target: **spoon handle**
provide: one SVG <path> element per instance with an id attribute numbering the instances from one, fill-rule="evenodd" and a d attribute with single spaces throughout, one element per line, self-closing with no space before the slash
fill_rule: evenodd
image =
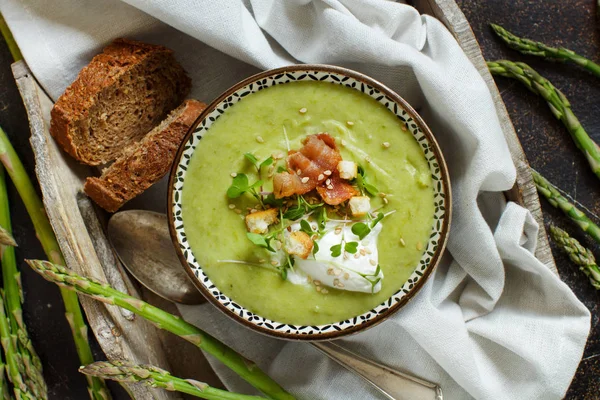
<path id="1" fill-rule="evenodd" d="M 443 400 L 441 387 L 435 384 L 390 368 L 362 357 L 332 342 L 313 342 L 312 345 L 342 366 L 351 371 L 359 375 L 381 392 L 387 399 L 394 400 Z"/>

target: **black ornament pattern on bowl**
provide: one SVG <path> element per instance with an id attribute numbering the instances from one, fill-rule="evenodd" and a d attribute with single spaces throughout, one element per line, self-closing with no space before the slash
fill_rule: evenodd
<path id="1" fill-rule="evenodd" d="M 422 278 L 438 248 L 446 214 L 446 196 L 439 165 L 430 142 L 427 137 L 405 109 L 384 93 L 368 84 L 351 77 L 333 72 L 307 70 L 303 71 L 286 72 L 260 79 L 241 88 L 220 102 L 210 114 L 200 123 L 187 142 L 177 167 L 172 189 L 173 197 L 173 206 L 171 210 L 175 223 L 176 236 L 185 259 L 200 282 L 214 297 L 227 310 L 253 324 L 273 332 L 301 335 L 313 335 L 347 330 L 363 324 L 385 312 L 405 297 L 417 284 Z M 434 192 L 434 221 L 430 237 L 423 254 L 412 274 L 402 287 L 387 300 L 374 308 L 354 318 L 334 323 L 317 326 L 299 326 L 277 322 L 254 314 L 235 302 L 220 291 L 203 272 L 188 243 L 182 217 L 181 194 L 186 173 L 193 152 L 203 135 L 224 112 L 246 96 L 269 87 L 295 81 L 319 81 L 342 85 L 359 91 L 366 94 L 385 106 L 401 120 L 419 144 L 428 163 L 431 175 Z"/>

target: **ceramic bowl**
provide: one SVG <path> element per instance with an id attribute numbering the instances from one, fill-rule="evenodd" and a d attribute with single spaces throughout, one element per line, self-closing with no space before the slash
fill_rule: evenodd
<path id="1" fill-rule="evenodd" d="M 443 156 L 433 135 L 422 119 L 406 101 L 388 87 L 365 75 L 345 68 L 323 65 L 295 65 L 258 73 L 233 86 L 211 103 L 199 117 L 188 133 L 177 153 L 170 175 L 168 195 L 168 214 L 171 236 L 179 258 L 196 286 L 209 301 L 225 314 L 249 328 L 274 337 L 293 340 L 329 340 L 364 330 L 381 322 L 402 308 L 422 287 L 440 260 L 446 244 L 451 216 L 451 197 L 449 177 Z M 202 143 L 201 138 L 211 127 L 216 120 L 235 104 L 249 95 L 269 87 L 299 81 L 322 81 L 345 86 L 364 93 L 381 103 L 403 121 L 420 146 L 430 168 L 434 192 L 434 220 L 429 241 L 421 258 L 412 274 L 402 287 L 384 302 L 364 313 L 349 319 L 324 325 L 302 326 L 282 323 L 268 319 L 249 311 L 220 291 L 203 271 L 187 241 L 181 202 L 183 187 L 185 183 L 187 166 L 196 148 Z"/>

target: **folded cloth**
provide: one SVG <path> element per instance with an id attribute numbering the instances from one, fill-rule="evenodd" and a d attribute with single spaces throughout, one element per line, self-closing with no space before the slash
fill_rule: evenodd
<path id="1" fill-rule="evenodd" d="M 163 44 L 176 50 L 176 55 L 194 79 L 193 96 L 209 101 L 225 88 L 257 70 L 301 62 L 338 64 L 364 72 L 392 87 L 418 110 L 435 133 L 448 162 L 454 194 L 453 219 L 447 253 L 437 270 L 415 299 L 388 321 L 365 332 L 339 341 L 345 346 L 369 358 L 441 384 L 446 399 L 562 399 L 579 362 L 590 327 L 590 314 L 565 285 L 534 257 L 538 226 L 527 210 L 513 203 L 506 204 L 502 192 L 512 187 L 516 173 L 487 86 L 446 28 L 437 20 L 403 4 L 380 0 L 224 0 L 218 2 L 129 0 L 54 0 L 50 8 L 45 0 L 1 0 L 0 7 L 33 73 L 52 97 L 57 98 L 85 63 L 113 38 L 123 36 Z M 228 319 L 210 305 L 180 308 L 184 316 L 257 362 L 286 388 L 304 399 L 366 399 L 380 396 L 356 376 L 344 370 L 306 344 L 284 342 L 256 334 Z M 228 388 L 251 393 L 252 389 L 213 359 L 213 366 Z M 164 185 L 155 190 L 163 211 Z M 143 200 L 147 208 L 152 195 Z"/>

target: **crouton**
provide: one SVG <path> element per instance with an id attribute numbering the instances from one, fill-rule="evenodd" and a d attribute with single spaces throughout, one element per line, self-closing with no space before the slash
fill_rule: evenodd
<path id="1" fill-rule="evenodd" d="M 358 217 L 366 215 L 370 210 L 370 198 L 366 196 L 354 196 L 349 200 L 349 204 L 351 211 L 352 215 Z"/>
<path id="2" fill-rule="evenodd" d="M 304 232 L 300 231 L 294 231 L 287 237 L 286 241 L 285 250 L 288 254 L 297 256 L 305 260 L 311 254 L 314 244 L 312 240 L 308 234 Z"/>
<path id="3" fill-rule="evenodd" d="M 246 215 L 245 220 L 246 225 L 248 231 L 252 233 L 263 234 L 267 232 L 269 226 L 273 224 L 278 222 L 277 216 L 279 211 L 275 208 L 260 211 Z"/>
<path id="4" fill-rule="evenodd" d="M 352 161 L 345 161 L 343 160 L 338 162 L 337 167 L 339 174 L 342 179 L 351 180 L 357 178 L 357 164 Z"/>

